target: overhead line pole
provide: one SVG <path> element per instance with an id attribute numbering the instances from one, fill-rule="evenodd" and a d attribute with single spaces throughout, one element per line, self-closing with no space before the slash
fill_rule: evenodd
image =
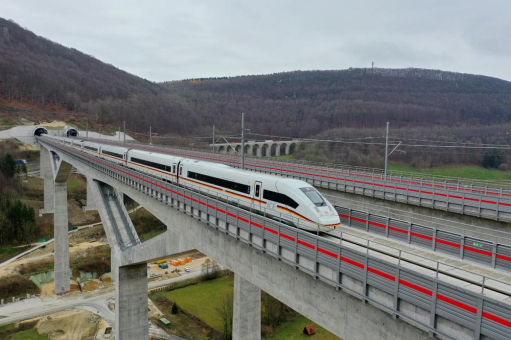
<path id="1" fill-rule="evenodd" d="M 150 126 L 150 146 L 152 146 L 152 126 Z"/>
<path id="2" fill-rule="evenodd" d="M 245 167 L 245 113 L 242 113 L 242 143 L 241 156 L 242 160 L 241 165 L 241 169 L 244 169 Z"/>
<path id="3" fill-rule="evenodd" d="M 123 132 L 124 130 L 123 137 L 123 143 L 126 144 L 126 121 L 123 121 Z"/>
<path id="4" fill-rule="evenodd" d="M 385 180 L 387 176 L 388 162 L 388 154 L 389 136 L 389 122 L 387 122 L 386 131 L 386 139 L 385 156 L 385 167 L 384 172 Z"/>
<path id="5" fill-rule="evenodd" d="M 215 125 L 213 125 L 213 153 L 215 153 Z"/>

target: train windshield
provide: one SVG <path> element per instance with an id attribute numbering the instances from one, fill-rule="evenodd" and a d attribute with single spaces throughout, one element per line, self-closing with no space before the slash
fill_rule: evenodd
<path id="1" fill-rule="evenodd" d="M 317 192 L 317 190 L 311 187 L 303 187 L 305 188 L 300 188 L 300 189 L 317 207 L 326 206 L 326 203 L 322 196 Z"/>

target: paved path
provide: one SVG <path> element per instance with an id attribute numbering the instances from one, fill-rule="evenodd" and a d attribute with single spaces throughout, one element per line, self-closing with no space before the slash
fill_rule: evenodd
<path id="1" fill-rule="evenodd" d="M 70 295 L 62 297 L 48 298 L 45 299 L 37 298 L 26 299 L 18 302 L 10 303 L 0 307 L 0 321 L 0 325 L 8 324 L 14 322 L 37 317 L 44 314 L 48 314 L 67 309 L 89 307 L 93 307 L 100 311 L 99 315 L 103 317 L 103 313 L 108 322 L 114 323 L 115 317 L 112 317 L 113 313 L 108 308 L 108 300 L 115 297 L 115 292 L 111 292 L 114 289 L 110 289 L 101 295 L 101 291 L 95 291 L 96 294 L 86 293 L 75 295 Z M 178 277 L 149 283 L 147 288 L 151 289 L 167 285 L 171 283 L 181 281 L 200 276 L 202 273 L 200 268 L 196 270 Z M 85 294 L 88 296 L 84 298 Z"/>

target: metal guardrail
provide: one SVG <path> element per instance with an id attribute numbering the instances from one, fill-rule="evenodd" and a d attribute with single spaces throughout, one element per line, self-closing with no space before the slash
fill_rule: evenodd
<path id="1" fill-rule="evenodd" d="M 447 182 L 441 182 L 429 181 L 422 178 L 418 179 L 390 176 L 385 177 L 380 174 L 372 173 L 363 173 L 340 167 L 329 168 L 325 167 L 307 166 L 289 162 L 274 161 L 263 159 L 251 159 L 245 161 L 245 169 L 296 178 L 310 182 L 315 185 L 341 191 L 431 208 L 502 221 L 511 222 L 511 190 L 497 189 L 472 185 L 454 184 Z M 233 167 L 240 167 L 240 161 L 239 157 L 196 151 L 149 146 L 141 144 L 138 148 L 159 152 L 229 165 Z M 113 142 L 111 144 L 124 145 L 121 143 Z"/>
<path id="2" fill-rule="evenodd" d="M 47 144 L 102 173 L 153 197 L 158 200 L 204 221 L 214 228 L 221 229 L 227 234 L 287 263 L 304 272 L 352 295 L 370 303 L 409 322 L 422 329 L 447 338 L 451 337 L 438 327 L 436 320 L 444 318 L 473 331 L 475 339 L 479 339 L 481 335 L 503 340 L 511 338 L 511 305 L 501 302 L 502 296 L 492 293 L 492 297 L 483 293 L 484 281 L 479 292 L 448 283 L 435 276 L 431 276 L 376 257 L 368 252 L 364 253 L 301 230 L 287 226 L 211 198 L 114 164 L 53 142 L 46 138 L 39 138 L 40 143 Z M 400 309 L 400 301 L 405 301 L 414 305 L 418 309 L 431 314 L 425 318 L 417 318 Z M 384 292 L 392 297 L 393 304 L 384 303 L 370 293 L 371 288 Z M 346 276 L 361 283 L 360 291 L 344 280 Z M 214 218 L 217 223 L 212 223 L 210 217 Z"/>
<path id="3" fill-rule="evenodd" d="M 322 194 L 333 204 L 346 208 L 355 207 L 354 209 L 359 211 L 387 217 L 393 216 L 393 218 L 407 222 L 422 225 L 431 229 L 438 229 L 449 232 L 468 237 L 479 238 L 483 240 L 496 243 L 500 243 L 507 246 L 511 246 L 511 227 L 503 230 L 497 226 L 493 228 L 480 226 L 443 218 L 417 213 L 410 211 L 382 205 L 367 202 L 363 202 L 353 199 L 326 194 Z"/>
<path id="4" fill-rule="evenodd" d="M 341 219 L 341 223 L 350 227 L 361 230 L 391 239 L 397 240 L 454 256 L 483 265 L 508 272 L 511 272 L 511 247 L 506 245 L 500 244 L 445 231 L 418 224 L 360 211 L 354 209 L 335 206 L 336 209 Z"/>
<path id="5" fill-rule="evenodd" d="M 113 200 L 117 200 L 116 193 L 113 187 L 111 193 L 104 190 L 104 188 L 100 188 L 101 199 L 103 200 L 103 205 L 105 206 L 106 212 L 111 222 L 112 226 L 118 244 L 121 250 L 123 250 L 141 243 L 140 240 L 133 240 L 131 237 L 129 242 L 124 241 L 120 230 L 111 208 L 110 203 L 112 197 Z"/>

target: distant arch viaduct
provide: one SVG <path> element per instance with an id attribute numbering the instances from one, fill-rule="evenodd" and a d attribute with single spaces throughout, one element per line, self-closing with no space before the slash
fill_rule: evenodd
<path id="1" fill-rule="evenodd" d="M 295 151 L 300 141 L 296 140 L 290 141 L 265 141 L 261 142 L 251 141 L 245 143 L 245 155 L 259 157 L 271 157 L 291 154 Z M 242 146 L 241 143 L 225 143 L 221 144 L 215 144 L 215 152 L 226 154 L 241 154 L 241 150 Z M 212 143 L 210 146 L 213 147 Z"/>

